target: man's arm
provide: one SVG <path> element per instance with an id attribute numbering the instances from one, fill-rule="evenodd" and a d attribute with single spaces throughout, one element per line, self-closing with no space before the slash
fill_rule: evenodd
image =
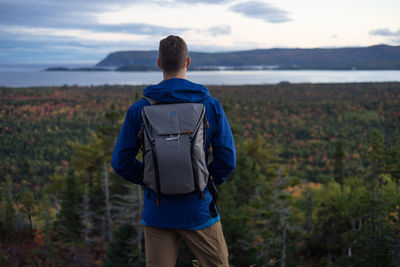
<path id="1" fill-rule="evenodd" d="M 209 164 L 208 168 L 210 173 L 213 178 L 216 185 L 220 185 L 226 180 L 228 175 L 233 171 L 236 166 L 236 153 L 234 141 L 230 127 L 227 118 L 223 109 L 219 101 L 217 107 L 216 105 L 216 110 L 218 114 L 216 124 L 216 129 L 214 134 L 211 140 L 213 155 L 213 161 Z"/>
<path id="2" fill-rule="evenodd" d="M 138 137 L 138 133 L 141 127 L 140 110 L 139 106 L 137 102 L 129 109 L 121 130 L 113 152 L 111 164 L 117 174 L 118 174 L 125 179 L 136 184 L 140 184 L 143 185 L 143 163 L 136 158 L 140 144 Z"/>

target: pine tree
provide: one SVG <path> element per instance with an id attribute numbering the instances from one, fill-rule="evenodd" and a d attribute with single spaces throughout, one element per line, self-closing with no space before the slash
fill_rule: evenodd
<path id="1" fill-rule="evenodd" d="M 1 234 L 14 231 L 16 228 L 16 211 L 14 205 L 14 200 L 12 192 L 12 182 L 10 177 L 9 176 L 6 180 L 5 184 L 3 186 L 3 190 L 0 194 L 0 234 Z"/>
<path id="2" fill-rule="evenodd" d="M 396 248 L 396 252 L 395 265 L 400 267 L 400 200 L 399 202 L 400 192 L 399 188 L 400 184 L 400 131 L 398 130 L 394 132 L 392 139 L 392 142 L 391 142 L 387 152 L 387 170 L 390 175 L 392 179 L 396 184 L 396 197 L 392 199 L 396 212 L 397 216 L 391 216 L 394 224 L 393 234 L 395 241 L 394 247 Z"/>
<path id="3" fill-rule="evenodd" d="M 23 209 L 27 217 L 28 217 L 29 227 L 31 231 L 33 230 L 32 219 L 33 205 L 34 207 L 35 202 L 34 195 L 32 191 L 26 186 L 24 186 L 23 191 L 21 198 L 21 201 L 24 206 L 23 205 Z"/>
<path id="4" fill-rule="evenodd" d="M 287 190 L 290 185 L 293 185 L 292 179 L 288 176 L 286 171 L 282 167 L 282 159 L 280 156 L 280 150 L 275 138 L 275 143 L 271 146 L 262 145 L 264 156 L 264 161 L 268 161 L 265 167 L 265 173 L 268 174 L 268 179 L 264 182 L 264 186 L 260 188 L 259 198 L 253 201 L 256 215 L 256 223 L 255 228 L 257 233 L 255 243 L 260 247 L 258 257 L 260 261 L 257 265 L 264 266 L 268 266 L 269 262 L 273 261 L 276 265 L 278 262 L 281 267 L 287 266 L 289 261 L 288 255 L 290 255 L 287 240 L 292 237 L 294 232 L 300 232 L 300 228 L 295 226 L 293 207 L 290 206 L 290 202 L 291 196 Z"/>
<path id="5" fill-rule="evenodd" d="M 335 144 L 334 164 L 334 168 L 333 172 L 334 178 L 336 182 L 342 185 L 344 181 L 344 161 L 345 157 L 344 144 L 343 135 L 339 135 L 339 137 Z"/>
<path id="6" fill-rule="evenodd" d="M 378 188 L 381 182 L 381 174 L 385 173 L 384 166 L 384 136 L 382 132 L 374 129 L 371 136 L 369 141 L 369 145 L 367 154 L 371 164 L 370 187 L 373 193 L 371 216 L 372 220 L 371 225 L 371 241 L 372 245 L 371 249 L 372 263 L 373 265 L 377 265 L 377 252 L 378 239 L 377 232 L 380 227 L 378 224 L 379 220 L 378 213 L 380 209 L 378 199 Z"/>
<path id="7" fill-rule="evenodd" d="M 321 264 L 324 266 L 335 266 L 337 259 L 342 257 L 342 248 L 343 246 L 342 233 L 348 230 L 346 218 L 343 218 L 342 213 L 344 206 L 348 200 L 343 193 L 346 187 L 339 184 L 335 181 L 332 181 L 325 185 L 316 193 L 315 198 L 316 202 L 315 213 L 316 220 L 313 229 L 312 242 L 313 250 L 323 255 Z"/>
<path id="8" fill-rule="evenodd" d="M 385 173 L 385 163 L 384 159 L 385 155 L 385 143 L 384 136 L 382 132 L 375 128 L 372 132 L 371 136 L 369 140 L 369 144 L 367 154 L 367 156 L 370 162 L 372 170 L 372 179 L 376 181 L 378 177 L 376 177 L 380 174 Z"/>
<path id="9" fill-rule="evenodd" d="M 56 226 L 60 231 L 66 235 L 72 234 L 79 235 L 83 229 L 81 214 L 81 209 L 82 195 L 76 177 L 71 169 L 66 178 L 63 190 L 61 196 L 61 209 L 57 215 Z"/>
<path id="10" fill-rule="evenodd" d="M 252 140 L 247 142 L 238 144 L 237 149 L 238 153 L 237 162 L 237 167 L 226 182 L 219 187 L 218 200 L 219 209 L 224 226 L 224 232 L 231 257 L 231 264 L 235 266 L 248 266 L 255 263 L 256 256 L 260 248 L 254 246 L 253 215 L 254 210 L 250 203 L 252 198 L 255 199 L 259 197 L 259 191 L 264 177 L 261 170 L 261 166 L 259 165 L 255 156 L 259 154 L 255 148 L 259 146 L 254 144 Z M 263 149 L 261 146 L 259 150 Z"/>
<path id="11" fill-rule="evenodd" d="M 387 173 L 389 173 L 394 181 L 398 184 L 400 183 L 400 130 L 397 130 L 393 135 L 392 140 L 386 154 L 387 169 Z"/>
<path id="12" fill-rule="evenodd" d="M 105 197 L 105 206 L 106 232 L 106 240 L 112 240 L 112 233 L 111 229 L 112 221 L 112 214 L 111 216 L 112 204 L 110 190 L 111 183 L 109 169 L 110 167 L 111 157 L 117 135 L 121 127 L 119 121 L 121 117 L 120 113 L 116 111 L 114 104 L 111 105 L 111 110 L 105 114 L 105 122 L 103 126 L 99 130 L 100 134 L 99 135 L 100 143 L 102 147 L 102 153 L 103 177 L 104 177 L 103 181 Z"/>
<path id="13" fill-rule="evenodd" d="M 51 208 L 52 208 L 50 199 L 47 194 L 43 194 L 41 198 L 41 200 L 39 204 L 38 218 L 42 227 L 38 226 L 41 229 L 47 229 L 50 227 L 53 220 L 53 216 L 51 214 Z"/>
<path id="14" fill-rule="evenodd" d="M 99 129 L 99 134 L 92 134 L 92 138 L 89 144 L 84 145 L 79 143 L 70 142 L 75 154 L 72 160 L 72 165 L 79 174 L 80 182 L 88 188 L 85 196 L 89 196 L 87 202 L 83 203 L 83 217 L 85 221 L 85 225 L 94 225 L 91 228 L 92 234 L 101 235 L 103 239 L 107 241 L 112 240 L 113 207 L 112 194 L 111 188 L 113 184 L 112 178 L 115 176 L 110 171 L 110 162 L 113 149 L 117 135 L 121 126 L 120 121 L 121 115 L 115 109 L 113 104 L 110 111 L 105 114 L 105 119 L 103 124 Z M 87 237 L 89 233 L 89 229 L 84 230 L 84 236 Z"/>
<path id="15" fill-rule="evenodd" d="M 107 254 L 103 264 L 104 267 L 120 267 L 131 266 L 137 258 L 134 252 L 132 245 L 134 242 L 136 237 L 136 233 L 135 228 L 131 225 L 122 225 L 113 232 L 114 239 L 108 244 Z"/>
<path id="16" fill-rule="evenodd" d="M 139 255 L 138 256 L 139 260 L 143 259 L 142 258 L 142 248 L 143 232 L 143 228 L 141 224 L 141 214 L 143 202 L 143 194 L 141 186 L 130 183 L 124 183 L 127 190 L 125 194 L 115 194 L 113 199 L 116 199 L 115 205 L 113 206 L 113 210 L 115 213 L 115 222 L 121 225 L 130 225 L 135 228 L 137 233 L 136 246 L 137 246 Z"/>

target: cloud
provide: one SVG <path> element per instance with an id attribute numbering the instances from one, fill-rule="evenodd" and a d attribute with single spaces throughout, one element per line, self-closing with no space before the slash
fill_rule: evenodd
<path id="1" fill-rule="evenodd" d="M 248 2 L 239 3 L 230 7 L 230 10 L 239 13 L 241 13 L 246 16 L 252 18 L 262 19 L 268 22 L 273 23 L 282 23 L 290 21 L 289 12 L 272 6 L 269 4 L 257 1 L 250 1 Z"/>
<path id="2" fill-rule="evenodd" d="M 233 0 L 115 0 L 111 1 L 107 0 L 70 0 L 66 1 L 48 0 L 0 0 L 0 61 L 24 61 L 24 59 L 39 60 L 80 60 L 89 58 L 99 60 L 111 51 L 130 50 L 142 50 L 157 49 L 160 37 L 172 34 L 182 35 L 189 31 L 197 32 L 203 35 L 212 37 L 231 34 L 231 29 L 229 25 L 222 25 L 204 29 L 190 29 L 184 26 L 168 27 L 161 25 L 155 25 L 148 21 L 118 24 L 100 23 L 98 15 L 104 12 L 114 12 L 133 5 L 148 5 L 149 3 L 158 5 L 197 4 L 203 3 L 208 4 L 220 4 Z"/>
<path id="3" fill-rule="evenodd" d="M 222 26 L 218 26 L 212 27 L 206 30 L 213 36 L 224 35 L 229 35 L 231 32 L 231 27 L 228 25 L 220 25 Z"/>
<path id="4" fill-rule="evenodd" d="M 99 41 L 95 44 L 82 43 L 77 40 L 73 41 L 62 37 L 58 37 L 44 38 L 43 37 L 36 39 L 8 39 L 4 40 L 3 37 L 0 46 L 0 62 L 8 62 L 12 63 L 21 62 L 27 63 L 32 62 L 46 62 L 51 61 L 56 62 L 79 61 L 86 60 L 97 61 L 106 55 L 110 51 L 105 51 L 105 47 L 110 48 L 106 46 L 101 47 Z"/>
<path id="5" fill-rule="evenodd" d="M 147 37 L 144 39 L 138 39 L 134 41 L 130 40 L 120 40 L 116 41 L 108 40 L 96 40 L 84 39 L 71 36 L 38 35 L 32 38 L 32 35 L 26 32 L 23 34 L 4 32 L 0 30 L 0 62 L 52 62 L 59 63 L 75 61 L 90 61 L 97 62 L 104 58 L 108 53 L 116 51 L 137 50 L 155 50 L 158 46 L 158 38 Z"/>
<path id="6" fill-rule="evenodd" d="M 37 60 L 58 60 L 80 60 L 84 58 L 97 59 L 99 60 L 111 51 L 157 48 L 157 40 L 161 36 L 172 33 L 179 34 L 186 30 L 186 28 L 173 28 L 142 23 L 108 24 L 98 23 L 96 15 L 100 12 L 115 10 L 125 4 L 141 3 L 137 0 L 115 0 L 111 1 L 103 0 L 90 1 L 78 0 L 61 1 L 47 0 L 0 0 L 0 46 L 1 54 L 0 61 L 20 61 L 24 58 L 29 58 Z"/>
<path id="7" fill-rule="evenodd" d="M 166 35 L 171 33 L 179 34 L 189 29 L 187 28 L 180 28 L 166 27 L 148 24 L 142 23 L 128 23 L 126 24 L 99 24 L 85 25 L 84 28 L 88 30 L 99 32 L 111 32 L 128 33 L 132 34 L 153 35 Z"/>
<path id="8" fill-rule="evenodd" d="M 393 31 L 387 28 L 383 28 L 379 29 L 371 30 L 370 33 L 372 35 L 384 36 L 391 37 L 400 37 L 400 27 L 397 31 Z"/>
<path id="9" fill-rule="evenodd" d="M 39 26 L 58 25 L 62 26 L 71 23 L 86 23 L 93 20 L 96 13 L 102 11 L 115 8 L 115 6 L 126 1 L 120 0 L 113 2 L 114 6 L 109 4 L 105 1 L 100 0 L 95 2 L 79 0 L 63 1 L 39 0 L 17 0 L 13 1 L 9 0 L 0 0 L 0 23 L 11 25 L 26 25 Z"/>
<path id="10" fill-rule="evenodd" d="M 0 25 L 4 28 L 16 26 L 36 27 L 66 29 L 77 29 L 88 30 L 98 32 L 113 32 L 152 35 L 154 34 L 163 35 L 167 34 L 171 32 L 180 33 L 188 29 L 185 28 L 171 28 L 143 23 L 113 24 L 101 24 L 96 21 L 96 13 L 107 10 L 113 10 L 117 6 L 127 3 L 132 4 L 136 1 L 121 0 L 111 1 L 101 0 L 97 0 L 95 4 L 90 1 L 77 0 L 61 1 L 37 0 L 38 1 L 27 0 L 23 1 L 19 0 L 12 1 L 8 0 L 0 0 Z"/>
<path id="11" fill-rule="evenodd" d="M 230 35 L 231 33 L 231 26 L 229 25 L 217 25 L 219 26 L 215 26 L 208 28 L 198 29 L 190 29 L 182 34 L 184 36 L 203 36 L 209 39 L 211 38 L 215 38 L 219 36 L 223 36 Z M 206 50 L 210 50 L 208 46 Z M 204 46 L 204 43 L 202 43 L 201 46 Z M 214 43 L 210 46 L 215 45 Z M 194 44 L 191 44 L 191 48 L 192 46 Z"/>
<path id="12" fill-rule="evenodd" d="M 201 3 L 212 4 L 220 4 L 232 1 L 233 0 L 175 0 L 175 2 L 178 2 L 190 4 L 197 4 Z"/>
<path id="13" fill-rule="evenodd" d="M 372 30 L 368 33 L 371 35 L 386 37 L 385 39 L 387 39 L 386 41 L 392 42 L 396 44 L 400 44 L 400 27 L 397 31 L 393 31 L 387 28 L 381 28 L 379 29 Z"/>

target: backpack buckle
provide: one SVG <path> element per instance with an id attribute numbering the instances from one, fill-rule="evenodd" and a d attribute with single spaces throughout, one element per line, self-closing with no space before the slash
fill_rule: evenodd
<path id="1" fill-rule="evenodd" d="M 171 141 L 180 139 L 180 134 L 178 134 L 175 136 L 172 134 L 169 135 L 171 136 L 165 139 L 167 141 Z"/>

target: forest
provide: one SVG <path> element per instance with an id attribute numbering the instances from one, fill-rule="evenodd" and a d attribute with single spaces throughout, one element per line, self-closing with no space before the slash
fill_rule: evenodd
<path id="1" fill-rule="evenodd" d="M 400 266 L 400 83 L 368 83 L 300 84 L 281 83 L 276 85 L 238 86 L 208 86 L 211 95 L 220 100 L 230 122 L 237 150 L 237 168 L 219 188 L 218 206 L 230 256 L 230 265 L 234 267 L 263 266 Z M 126 181 L 114 173 L 110 165 L 112 150 L 129 106 L 141 98 L 144 86 L 107 85 L 82 87 L 65 85 L 61 87 L 0 88 L 0 266 L 145 266 L 143 231 L 140 223 L 143 194 L 142 188 Z M 200 266 L 183 244 L 177 266 Z"/>

